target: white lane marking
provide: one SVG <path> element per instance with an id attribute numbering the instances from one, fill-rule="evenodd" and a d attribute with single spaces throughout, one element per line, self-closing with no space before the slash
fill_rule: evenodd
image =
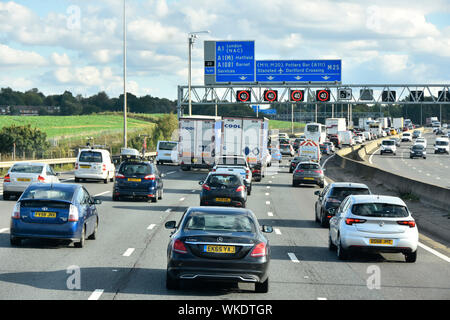
<path id="1" fill-rule="evenodd" d="M 377 149 L 376 149 L 369 158 L 369 163 L 372 164 L 373 164 L 372 161 L 373 154 L 374 156 L 380 149 L 381 148 Z"/>
<path id="2" fill-rule="evenodd" d="M 270 205 L 270 201 L 266 201 L 266 205 Z"/>
<path id="3" fill-rule="evenodd" d="M 268 212 L 268 214 L 267 212 L 268 216 L 273 216 L 273 212 Z"/>
<path id="4" fill-rule="evenodd" d="M 281 232 L 279 228 L 274 228 L 274 230 L 277 235 L 281 235 Z"/>
<path id="5" fill-rule="evenodd" d="M 111 192 L 112 191 L 107 191 L 94 195 L 94 197 L 98 197 L 99 196 L 104 195 Z"/>
<path id="6" fill-rule="evenodd" d="M 167 172 L 166 175 L 172 174 L 177 172 L 175 171 L 169 171 L 171 172 Z"/>
<path id="7" fill-rule="evenodd" d="M 123 256 L 127 257 L 131 255 L 135 250 L 134 248 L 128 248 L 123 254 Z"/>
<path id="8" fill-rule="evenodd" d="M 297 263 L 301 262 L 299 261 L 294 253 L 288 253 L 288 255 L 292 262 Z"/>
<path id="9" fill-rule="evenodd" d="M 0 228 L 0 233 L 3 233 L 9 231 L 9 228 L 2 228 L 1 230 Z"/>
<path id="10" fill-rule="evenodd" d="M 166 211 L 164 212 L 169 213 L 173 210 L 169 208 L 169 209 L 164 210 Z"/>
<path id="11" fill-rule="evenodd" d="M 272 187 L 268 186 L 265 188 L 269 189 Z"/>
<path id="12" fill-rule="evenodd" d="M 325 167 L 327 162 L 336 155 L 334 153 L 333 155 L 327 158 L 322 165 L 322 169 L 323 168 Z"/>
<path id="13" fill-rule="evenodd" d="M 193 193 L 197 191 L 198 190 L 192 190 L 191 192 Z"/>
<path id="14" fill-rule="evenodd" d="M 89 296 L 88 300 L 98 300 L 103 293 L 105 291 L 102 289 L 97 289 Z"/>
<path id="15" fill-rule="evenodd" d="M 271 194 L 269 193 L 265 193 L 266 196 L 269 196 Z"/>
<path id="16" fill-rule="evenodd" d="M 269 181 L 269 183 L 272 183 L 272 181 Z"/>
<path id="17" fill-rule="evenodd" d="M 182 199 L 181 197 L 179 201 L 184 201 L 185 199 L 183 196 Z"/>
<path id="18" fill-rule="evenodd" d="M 450 263 L 450 258 L 431 248 L 427 246 L 420 242 L 418 244 L 419 248 L 420 247 L 435 255 L 440 258 L 449 263 Z"/>
<path id="19" fill-rule="evenodd" d="M 147 228 L 147 230 L 151 230 L 157 225 L 155 224 L 150 224 Z"/>
<path id="20" fill-rule="evenodd" d="M 317 297 L 317 300 L 327 300 L 327 298 L 325 297 Z"/>

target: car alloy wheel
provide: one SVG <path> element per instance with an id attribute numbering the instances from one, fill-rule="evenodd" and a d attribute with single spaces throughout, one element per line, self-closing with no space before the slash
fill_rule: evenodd
<path id="1" fill-rule="evenodd" d="M 75 242 L 74 245 L 77 248 L 83 248 L 85 244 L 86 231 L 86 227 L 84 224 L 81 235 L 80 240 L 79 242 Z"/>

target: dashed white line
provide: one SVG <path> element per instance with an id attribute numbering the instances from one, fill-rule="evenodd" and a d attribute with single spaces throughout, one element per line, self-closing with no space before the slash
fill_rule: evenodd
<path id="1" fill-rule="evenodd" d="M 268 216 L 273 216 L 273 212 L 268 212 L 268 214 L 267 212 Z"/>
<path id="2" fill-rule="evenodd" d="M 2 228 L 1 230 L 0 228 L 0 233 L 3 233 L 9 231 L 9 228 Z"/>
<path id="3" fill-rule="evenodd" d="M 98 300 L 100 298 L 104 291 L 103 289 L 97 289 L 89 296 L 88 300 Z"/>
<path id="4" fill-rule="evenodd" d="M 127 257 L 131 255 L 135 250 L 134 248 L 128 248 L 123 254 L 123 256 Z"/>
<path id="5" fill-rule="evenodd" d="M 274 228 L 274 230 L 277 235 L 281 235 L 281 233 L 280 229 L 276 228 Z"/>
<path id="6" fill-rule="evenodd" d="M 317 297 L 317 300 L 327 300 L 327 298 L 323 297 Z"/>
<path id="7" fill-rule="evenodd" d="M 169 213 L 173 210 L 170 208 L 165 210 L 166 213 Z"/>
<path id="8" fill-rule="evenodd" d="M 271 194 L 269 193 L 265 193 L 266 196 L 269 196 Z"/>
<path id="9" fill-rule="evenodd" d="M 288 253 L 288 255 L 292 262 L 297 263 L 301 262 L 299 261 L 294 253 Z"/>
<path id="10" fill-rule="evenodd" d="M 147 228 L 147 230 L 151 230 L 157 225 L 155 224 L 150 224 Z"/>
<path id="11" fill-rule="evenodd" d="M 180 201 L 184 201 L 186 199 L 183 197 L 178 200 Z"/>
<path id="12" fill-rule="evenodd" d="M 166 175 L 172 174 L 176 172 L 177 171 L 169 171 L 171 172 L 167 172 Z"/>
<path id="13" fill-rule="evenodd" d="M 111 192 L 112 191 L 107 191 L 94 195 L 94 197 L 98 197 L 99 196 L 104 195 Z"/>
<path id="14" fill-rule="evenodd" d="M 269 189 L 272 187 L 268 186 L 265 188 Z"/>
<path id="15" fill-rule="evenodd" d="M 266 201 L 266 205 L 270 205 L 270 201 Z"/>

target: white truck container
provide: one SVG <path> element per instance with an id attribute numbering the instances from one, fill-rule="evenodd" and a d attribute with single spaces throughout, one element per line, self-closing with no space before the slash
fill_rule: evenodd
<path id="1" fill-rule="evenodd" d="M 404 125 L 404 118 L 402 117 L 398 118 L 393 118 L 393 125 L 392 125 L 394 129 L 403 129 Z"/>
<path id="2" fill-rule="evenodd" d="M 388 118 L 386 117 L 380 117 L 382 118 L 377 118 L 377 120 L 380 124 L 380 129 L 382 130 L 386 128 L 388 128 L 389 124 L 388 122 Z"/>
<path id="3" fill-rule="evenodd" d="M 255 118 L 233 117 L 222 117 L 222 135 L 220 151 L 220 156 L 244 156 L 251 167 L 259 164 L 265 167 L 268 150 L 267 147 L 269 122 L 267 118 Z"/>
<path id="4" fill-rule="evenodd" d="M 343 131 L 339 132 L 339 138 L 342 145 L 352 146 L 355 145 L 355 142 L 353 138 L 353 133 L 350 131 Z"/>
<path id="5" fill-rule="evenodd" d="M 367 131 L 371 122 L 373 122 L 372 118 L 359 118 L 358 127 L 360 129 Z"/>
<path id="6" fill-rule="evenodd" d="M 220 117 L 208 116 L 184 116 L 179 119 L 179 158 L 181 169 L 185 171 L 194 168 L 212 168 L 214 165 L 220 153 L 222 121 Z"/>
<path id="7" fill-rule="evenodd" d="M 319 163 L 320 161 L 320 157 L 321 153 L 320 151 L 320 147 L 318 143 L 312 140 L 307 140 L 301 142 L 298 149 L 298 156 L 301 157 L 307 157 L 312 161 Z"/>
<path id="8" fill-rule="evenodd" d="M 375 136 L 377 138 L 381 137 L 382 135 L 382 126 L 380 122 L 376 121 L 372 123 L 371 123 L 369 128 L 369 132 Z M 381 118 L 381 119 L 385 119 L 385 118 Z M 387 119 L 386 119 L 386 123 L 387 123 Z"/>
<path id="9" fill-rule="evenodd" d="M 346 119 L 344 118 L 327 118 L 325 122 L 327 136 L 332 135 L 337 135 L 339 131 L 345 131 L 346 129 Z"/>

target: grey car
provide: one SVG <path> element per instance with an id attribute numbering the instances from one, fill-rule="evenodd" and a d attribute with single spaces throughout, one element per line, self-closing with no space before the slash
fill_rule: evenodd
<path id="1" fill-rule="evenodd" d="M 297 186 L 301 184 L 313 184 L 317 185 L 322 188 L 324 187 L 324 174 L 322 168 L 319 163 L 311 162 L 300 162 L 294 171 L 293 175 L 292 186 Z"/>

